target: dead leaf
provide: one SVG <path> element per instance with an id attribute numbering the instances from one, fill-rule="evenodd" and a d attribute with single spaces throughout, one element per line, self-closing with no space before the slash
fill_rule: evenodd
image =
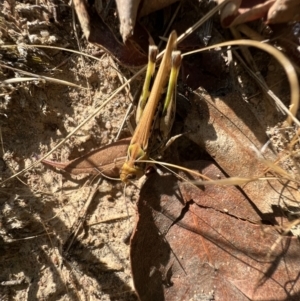
<path id="1" fill-rule="evenodd" d="M 67 172 L 75 175 L 80 174 L 92 174 L 96 175 L 103 174 L 108 177 L 115 178 L 119 178 L 120 169 L 124 163 L 128 148 L 131 138 L 126 138 L 113 143 L 90 152 L 85 155 L 71 161 L 66 162 L 62 163 L 48 160 L 43 160 L 42 163 L 61 169 Z"/>
<path id="2" fill-rule="evenodd" d="M 174 176 L 166 175 L 162 176 L 152 175 L 143 186 L 138 204 L 138 218 L 133 236 L 131 240 L 131 262 L 134 284 L 140 300 L 240 300 L 299 300 L 300 290 L 299 269 L 297 260 L 300 248 L 297 238 L 291 237 L 283 237 L 279 244 L 275 247 L 270 258 L 266 255 L 280 236 L 273 226 L 260 224 L 263 214 L 249 202 L 241 192 L 233 187 L 209 187 L 197 188 L 190 184 L 177 181 Z M 211 178 L 223 178 L 221 171 L 207 161 L 189 163 Z"/>
<path id="3" fill-rule="evenodd" d="M 268 24 L 285 23 L 293 21 L 300 21 L 300 4 L 298 0 L 232 0 L 222 9 L 221 16 L 221 22 L 224 27 L 231 27 L 233 26 L 262 18 L 264 18 L 266 23 Z M 221 3 L 225 0 L 220 0 L 217 2 Z"/>
<path id="4" fill-rule="evenodd" d="M 192 106 L 185 120 L 186 127 L 186 131 L 190 131 L 187 136 L 197 144 L 205 149 L 210 155 L 229 176 L 233 177 L 252 178 L 264 175 L 265 166 L 256 151 L 261 149 L 264 144 L 269 140 L 263 127 L 251 109 L 251 105 L 244 102 L 239 94 L 234 91 L 227 91 L 226 95 L 219 97 L 214 97 L 210 95 L 203 89 L 198 89 L 191 104 Z M 242 186 L 243 191 L 261 212 L 267 214 L 273 212 L 273 206 L 298 206 L 298 201 L 300 198 L 300 192 L 290 187 L 287 180 L 282 179 L 281 181 L 277 180 L 263 181 L 254 181 Z M 276 108 L 268 106 L 269 101 L 265 97 L 263 101 L 266 108 L 265 111 L 268 116 L 264 117 L 266 122 L 270 118 L 276 120 L 275 115 Z M 271 148 L 267 148 L 264 153 L 264 158 L 272 162 L 276 161 L 277 157 Z"/>
<path id="5" fill-rule="evenodd" d="M 140 5 L 141 0 L 116 0 L 118 13 L 120 22 L 120 32 L 124 43 L 133 35 L 135 30 L 136 20 L 153 12 L 164 8 L 180 0 L 164 0 L 146 1 L 142 1 L 141 6 Z"/>
<path id="6" fill-rule="evenodd" d="M 294 21 L 300 21 L 300 4 L 299 0 L 277 0 L 268 12 L 267 23 L 272 24 L 289 22 Z"/>
<path id="7" fill-rule="evenodd" d="M 119 42 L 111 30 L 108 26 L 96 12 L 83 0 L 74 0 L 75 9 L 83 31 L 86 38 L 90 43 L 93 43 L 102 48 L 107 52 L 111 54 L 120 63 L 126 66 L 133 67 L 139 67 L 145 65 L 147 62 L 147 55 L 148 39 L 149 37 L 147 32 L 143 28 L 139 27 L 136 33 L 138 35 L 140 44 L 142 45 L 147 44 L 146 48 L 145 53 L 141 52 L 139 48 L 135 42 L 134 43 L 135 38 L 127 41 L 126 45 Z"/>
<path id="8" fill-rule="evenodd" d="M 137 15 L 138 9 L 140 2 L 140 0 L 116 0 L 117 7 L 120 23 L 120 33 L 122 37 L 124 44 L 127 40 L 127 39 L 133 35 L 134 29 L 136 22 Z"/>

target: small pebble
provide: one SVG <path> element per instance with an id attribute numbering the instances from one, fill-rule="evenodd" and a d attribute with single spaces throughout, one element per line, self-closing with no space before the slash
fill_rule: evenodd
<path id="1" fill-rule="evenodd" d="M 111 130 L 112 125 L 111 127 L 111 122 L 109 121 L 107 121 L 105 125 L 105 128 L 109 130 L 110 128 Z"/>

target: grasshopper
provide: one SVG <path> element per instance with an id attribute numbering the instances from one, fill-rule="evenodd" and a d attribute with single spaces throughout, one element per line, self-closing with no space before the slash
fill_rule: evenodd
<path id="1" fill-rule="evenodd" d="M 169 134 L 175 117 L 176 95 L 176 89 L 177 79 L 181 63 L 181 55 L 180 51 L 176 51 L 177 35 L 175 31 L 170 34 L 163 58 L 152 87 L 150 94 L 149 93 L 152 78 L 155 71 L 155 65 L 157 50 L 156 46 L 149 46 L 149 58 L 145 80 L 137 111 L 137 126 L 134 133 L 127 151 L 127 158 L 120 172 L 120 177 L 123 182 L 127 183 L 131 180 L 142 176 L 144 169 L 144 164 L 138 161 L 149 159 L 149 152 L 153 151 L 153 134 L 157 126 L 161 136 L 161 146 L 167 139 Z M 160 102 L 163 94 L 165 94 L 165 87 L 169 79 L 166 95 L 163 102 Z M 158 122 L 156 121 L 157 113 L 160 113 Z M 159 110 L 160 105 L 164 106 Z"/>

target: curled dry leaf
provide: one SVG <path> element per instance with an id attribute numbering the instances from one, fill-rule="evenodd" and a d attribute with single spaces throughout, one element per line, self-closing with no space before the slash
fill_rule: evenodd
<path id="1" fill-rule="evenodd" d="M 144 1 L 136 0 L 116 0 L 118 13 L 120 22 L 120 32 L 122 36 L 124 43 L 133 35 L 136 23 L 136 19 L 168 6 L 175 2 L 180 0 L 162 0 L 148 1 Z"/>
<path id="2" fill-rule="evenodd" d="M 92 151 L 85 155 L 68 162 L 61 163 L 48 160 L 43 160 L 42 163 L 61 169 L 69 173 L 77 175 L 78 174 L 93 174 L 95 175 L 102 174 L 108 177 L 115 178 L 119 178 L 120 169 L 124 163 L 128 148 L 131 138 L 127 138 L 116 142 Z"/>
<path id="3" fill-rule="evenodd" d="M 273 24 L 278 23 L 282 23 L 294 21 L 300 21 L 300 4 L 299 0 L 277 0 L 268 12 L 267 23 Z"/>
<path id="4" fill-rule="evenodd" d="M 256 1 L 250 0 L 232 0 L 224 7 L 221 13 L 221 21 L 223 26 L 228 27 L 233 26 L 262 18 L 264 18 L 267 24 L 285 23 L 293 21 L 300 21 L 300 2 L 297 0 L 260 0 Z M 218 3 L 224 2 L 224 0 L 219 0 Z"/>
<path id="5" fill-rule="evenodd" d="M 133 41 L 129 40 L 127 41 L 126 45 L 119 42 L 109 27 L 95 11 L 93 8 L 88 5 L 86 1 L 82 0 L 74 0 L 74 4 L 75 10 L 81 25 L 82 29 L 87 40 L 91 43 L 93 43 L 102 48 L 109 53 L 121 63 L 121 64 L 132 67 L 137 67 L 145 65 L 147 61 L 147 55 L 143 53 L 138 49 Z M 148 41 L 148 35 L 145 31 L 141 32 L 140 31 L 137 33 L 140 39 Z"/>
<path id="6" fill-rule="evenodd" d="M 128 38 L 132 36 L 134 31 L 134 29 L 136 22 L 137 14 L 140 2 L 140 0 L 116 0 L 117 7 L 120 23 L 120 33 L 124 42 L 126 42 Z"/>
<path id="7" fill-rule="evenodd" d="M 147 180 L 142 189 L 138 203 L 138 215 L 136 227 L 131 242 L 131 261 L 133 278 L 136 290 L 141 300 L 237 300 L 241 301 L 258 300 L 299 300 L 300 289 L 299 270 L 297 256 L 300 250 L 299 242 L 296 237 L 280 236 L 273 225 L 261 223 L 265 217 L 236 187 L 220 187 L 212 186 L 198 188 L 186 182 L 180 182 L 170 175 L 154 175 Z M 190 162 L 191 166 L 213 179 L 225 177 L 221 171 L 208 161 Z"/>

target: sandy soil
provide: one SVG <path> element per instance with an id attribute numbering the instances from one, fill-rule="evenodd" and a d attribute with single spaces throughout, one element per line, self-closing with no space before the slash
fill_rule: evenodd
<path id="1" fill-rule="evenodd" d="M 124 200 L 122 184 L 101 179 L 98 191 L 89 208 L 86 217 L 77 237 L 66 251 L 68 238 L 83 213 L 83 208 L 91 191 L 99 180 L 86 176 L 73 176 L 50 169 L 40 164 L 23 175 L 8 182 L 1 188 L 0 203 L 1 220 L 0 267 L 0 300 L 135 300 L 130 273 L 129 260 L 129 247 L 123 240 L 130 230 L 134 213 L 133 205 L 137 197 L 135 190 L 129 187 Z M 30 80 L 19 83 L 2 86 L 0 119 L 1 133 L 1 181 L 36 161 L 38 157 L 48 152 L 103 102 L 110 93 L 121 84 L 113 60 L 107 55 L 92 45 L 88 44 L 82 36 L 76 40 L 72 26 L 72 12 L 67 1 L 60 1 L 55 12 L 50 3 L 37 7 L 33 1 L 25 4 L 20 1 L 5 1 L 2 15 L 6 18 L 0 39 L 2 44 L 14 44 L 19 43 L 53 45 L 78 49 L 90 54 L 98 53 L 98 61 L 75 54 L 53 49 L 26 49 L 21 47 L 2 50 L 1 63 L 33 73 L 74 83 L 80 87 L 76 88 L 47 81 Z M 53 153 L 50 159 L 62 162 L 75 158 L 95 148 L 112 142 L 118 131 L 129 102 L 128 95 L 124 92 L 115 97 L 98 116 L 90 121 L 58 150 Z M 16 71 L 2 69 L 1 80 L 24 76 Z M 124 129 L 120 137 L 129 136 L 129 131 Z"/>
<path id="2" fill-rule="evenodd" d="M 127 187 L 124 196 L 123 185 L 118 181 L 94 178 L 87 175 L 73 176 L 39 164 L 20 176 L 6 182 L 0 189 L 0 300 L 136 300 L 130 270 L 128 237 L 134 223 L 136 201 L 138 197 L 138 189 L 133 186 Z M 82 34 L 77 21 L 75 27 L 79 35 L 78 39 L 74 34 L 72 12 L 67 0 L 59 0 L 39 5 L 34 1 L 28 1 L 26 5 L 21 1 L 6 0 L 0 10 L 0 43 L 19 47 L 0 48 L 1 64 L 36 74 L 70 82 L 78 87 L 35 79 L 15 69 L 1 68 L 0 81 L 26 77 L 26 81 L 9 82 L 0 86 L 0 181 L 5 180 L 30 165 L 53 148 L 104 102 L 107 98 L 121 83 L 122 76 L 130 77 L 129 71 L 117 65 L 111 57 L 86 41 Z M 130 102 L 131 94 L 123 90 L 97 116 L 88 122 L 47 159 L 62 162 L 76 158 L 100 146 L 107 145 L 115 140 Z M 257 117 L 264 116 L 259 96 L 250 99 L 246 96 L 259 94 L 257 86 L 243 78 L 238 89 L 243 90 L 245 99 L 257 107 Z M 53 45 L 73 49 L 97 56 L 98 60 L 61 50 L 48 48 L 24 48 L 21 43 L 32 44 Z M 266 63 L 266 72 L 269 86 L 282 80 L 282 71 L 267 70 L 271 64 Z M 187 148 L 182 150 L 195 160 L 202 154 L 198 147 L 192 150 Z M 212 91 L 214 87 L 210 79 L 213 75 L 204 71 L 201 76 L 206 78 L 206 84 Z M 218 83 L 221 92 L 227 89 L 229 79 L 224 77 Z M 276 86 L 282 96 L 288 94 L 286 83 Z M 260 121 L 263 125 L 272 124 L 273 115 L 269 114 L 270 119 L 262 117 Z M 131 136 L 126 125 L 121 131 L 120 138 Z M 280 150 L 281 137 L 272 141 Z M 76 231 L 79 224 L 80 228 L 74 241 L 70 235 Z M 276 136 L 276 128 L 270 128 L 268 134 Z M 86 211 L 86 203 L 95 195 Z M 265 63 L 262 55 L 261 62 Z"/>

